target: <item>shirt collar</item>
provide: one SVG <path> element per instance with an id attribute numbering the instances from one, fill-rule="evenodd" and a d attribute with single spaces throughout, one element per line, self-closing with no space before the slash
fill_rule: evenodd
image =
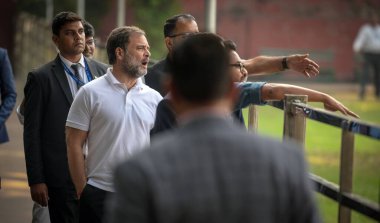
<path id="1" fill-rule="evenodd" d="M 123 88 L 125 87 L 126 88 L 124 84 L 119 82 L 115 77 L 112 72 L 112 68 L 110 66 L 108 69 L 107 67 L 107 72 L 105 76 L 105 77 L 111 84 L 123 87 Z M 143 82 L 141 77 L 139 78 L 138 78 L 136 83 L 134 87 L 131 89 L 143 90 L 146 86 Z"/>
<path id="2" fill-rule="evenodd" d="M 71 67 L 72 64 L 75 64 L 65 58 L 60 54 L 59 55 L 59 56 L 61 60 L 67 67 Z M 81 53 L 81 57 L 78 63 L 79 64 L 80 64 L 82 68 L 85 68 L 85 64 L 83 55 Z"/>

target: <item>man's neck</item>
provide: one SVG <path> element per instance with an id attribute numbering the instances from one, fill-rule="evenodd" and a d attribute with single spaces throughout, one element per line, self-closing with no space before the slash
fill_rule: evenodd
<path id="1" fill-rule="evenodd" d="M 121 83 L 122 83 L 126 86 L 128 90 L 132 88 L 137 83 L 137 79 L 139 78 L 134 78 L 130 75 L 122 71 L 119 67 L 115 66 L 114 66 L 112 70 L 112 73 L 117 80 Z"/>
<path id="2" fill-rule="evenodd" d="M 82 54 L 71 55 L 65 54 L 60 53 L 61 56 L 73 63 L 78 63 L 80 61 Z"/>

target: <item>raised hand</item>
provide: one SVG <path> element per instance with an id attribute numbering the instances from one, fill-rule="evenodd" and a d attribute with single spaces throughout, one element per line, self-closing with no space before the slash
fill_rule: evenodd
<path id="1" fill-rule="evenodd" d="M 312 60 L 308 58 L 309 54 L 295 54 L 293 55 L 287 56 L 287 64 L 289 68 L 290 69 L 298 72 L 303 74 L 308 77 L 315 76 L 319 74 L 319 65 L 315 62 Z"/>

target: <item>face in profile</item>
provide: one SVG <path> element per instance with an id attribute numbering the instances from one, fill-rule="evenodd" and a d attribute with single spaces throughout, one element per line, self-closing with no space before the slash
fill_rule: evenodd
<path id="1" fill-rule="evenodd" d="M 230 54 L 230 63 L 229 65 L 230 69 L 230 73 L 234 82 L 243 82 L 247 81 L 248 73 L 245 67 L 236 51 L 231 50 L 229 54 Z"/>
<path id="2" fill-rule="evenodd" d="M 125 52 L 123 64 L 122 66 L 123 66 L 124 71 L 133 77 L 136 78 L 140 77 L 146 74 L 150 55 L 150 51 L 149 50 L 150 48 L 147 40 L 145 36 L 141 34 L 136 33 L 136 34 L 131 35 L 129 39 L 129 43 Z"/>

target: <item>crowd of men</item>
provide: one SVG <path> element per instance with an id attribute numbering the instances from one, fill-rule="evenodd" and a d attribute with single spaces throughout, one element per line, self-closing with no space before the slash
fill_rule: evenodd
<path id="1" fill-rule="evenodd" d="M 241 109 L 252 103 L 263 105 L 269 100 L 282 100 L 287 93 L 308 95 L 310 101 L 322 102 L 326 109 L 357 117 L 358 116 L 334 98 L 324 93 L 293 85 L 258 82 L 247 82 L 248 75 L 267 74 L 290 69 L 308 77 L 318 75 L 320 67 L 305 54 L 273 57 L 261 56 L 241 60 L 234 43 L 215 34 L 199 32 L 195 18 L 188 14 L 176 15 L 168 19 L 164 25 L 164 34 L 168 55 L 149 69 L 150 48 L 145 32 L 136 26 L 117 27 L 109 34 L 106 45 L 108 65 L 93 59 L 95 47 L 93 26 L 73 12 L 59 12 L 52 21 L 52 39 L 59 52 L 53 60 L 29 72 L 24 90 L 24 100 L 17 110 L 20 120 L 24 126 L 24 146 L 28 180 L 32 199 L 35 203 L 34 212 L 34 222 L 252 222 L 321 222 L 319 217 L 308 176 L 307 167 L 301 149 L 291 142 L 281 142 L 246 132 Z"/>

